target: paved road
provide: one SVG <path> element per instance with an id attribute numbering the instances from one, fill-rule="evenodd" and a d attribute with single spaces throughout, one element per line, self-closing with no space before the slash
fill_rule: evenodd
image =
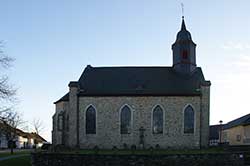
<path id="1" fill-rule="evenodd" d="M 17 151 L 17 153 L 20 152 L 31 152 L 35 150 L 33 149 L 15 149 L 13 150 L 15 154 Z M 10 153 L 10 149 L 2 149 L 1 148 L 0 153 Z"/>
<path id="2" fill-rule="evenodd" d="M 0 157 L 0 161 L 11 159 L 25 156 L 28 156 L 30 154 L 19 154 L 21 155 L 16 155 L 3 157 Z"/>

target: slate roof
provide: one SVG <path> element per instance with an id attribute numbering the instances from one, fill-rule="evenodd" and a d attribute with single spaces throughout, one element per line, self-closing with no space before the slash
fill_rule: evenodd
<path id="1" fill-rule="evenodd" d="M 181 32 L 180 30 L 177 34 L 176 43 L 178 41 L 187 40 L 191 40 L 192 41 L 191 33 L 186 29 L 185 23 L 184 19 L 182 19 Z"/>
<path id="2" fill-rule="evenodd" d="M 250 114 L 248 114 L 239 118 L 229 122 L 225 125 L 224 124 L 223 130 L 229 129 L 237 126 L 244 125 L 242 126 L 246 125 L 250 125 Z"/>
<path id="3" fill-rule="evenodd" d="M 183 75 L 175 72 L 172 67 L 95 67 L 87 66 L 84 71 L 79 80 L 81 91 L 80 95 L 83 96 L 108 95 L 147 95 L 186 95 L 200 95 L 201 92 L 199 90 L 201 83 L 205 81 L 201 68 L 197 68 L 191 75 Z"/>
<path id="4" fill-rule="evenodd" d="M 11 127 L 10 125 L 6 124 L 5 124 L 2 122 L 0 122 L 0 133 L 2 129 L 3 130 L 8 130 L 14 132 L 15 130 L 16 135 L 21 136 L 25 138 L 31 138 L 36 139 L 36 140 L 38 143 L 47 142 L 44 138 L 37 134 L 32 132 L 31 133 L 25 132 L 20 129 Z"/>
<path id="5" fill-rule="evenodd" d="M 44 139 L 44 138 L 37 134 L 37 133 L 32 132 L 30 133 L 26 133 L 27 135 L 27 137 L 35 139 L 38 143 L 48 142 Z"/>
<path id="6" fill-rule="evenodd" d="M 66 94 L 57 101 L 53 103 L 55 104 L 62 101 L 69 101 L 69 93 Z"/>
<path id="7" fill-rule="evenodd" d="M 210 85 L 210 81 L 205 81 L 201 68 L 199 67 L 193 72 L 189 75 L 182 74 L 178 73 L 171 67 L 93 67 L 88 65 L 83 72 L 78 82 L 80 87 L 80 91 L 79 96 L 197 96 L 201 95 L 200 86 L 201 84 L 206 85 Z M 69 101 L 69 95 L 68 93 L 62 97 L 62 98 L 55 102 L 55 104 L 61 101 Z"/>

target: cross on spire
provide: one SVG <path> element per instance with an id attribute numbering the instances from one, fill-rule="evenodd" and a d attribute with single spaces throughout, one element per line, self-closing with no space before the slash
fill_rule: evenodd
<path id="1" fill-rule="evenodd" d="M 182 19 L 184 19 L 184 5 L 185 4 L 181 3 L 182 15 Z"/>

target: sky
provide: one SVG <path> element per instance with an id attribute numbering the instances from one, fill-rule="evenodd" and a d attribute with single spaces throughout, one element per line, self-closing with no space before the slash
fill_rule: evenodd
<path id="1" fill-rule="evenodd" d="M 206 79 L 211 81 L 210 124 L 217 124 L 222 119 L 224 123 L 249 113 L 250 75 L 250 27 L 249 0 L 212 0 L 208 1 L 188 0 L 87 0 L 44 0 L 40 1 L 30 0 L 0 0 L 0 40 L 3 41 L 5 54 L 16 59 L 8 73 L 11 82 L 19 89 L 17 95 L 19 103 L 16 109 L 22 113 L 25 121 L 30 125 L 34 118 L 39 118 L 44 122 L 45 130 L 40 134 L 49 141 L 51 140 L 52 122 L 52 116 L 56 110 L 53 102 L 57 100 L 67 92 L 69 81 L 77 81 L 85 67 L 89 64 L 96 67 L 101 66 L 172 66 L 172 53 L 171 46 L 175 41 L 177 33 L 180 29 L 182 12 L 181 11 L 181 3 L 183 3 L 186 26 L 191 33 L 193 41 L 197 44 L 196 53 L 197 65 L 201 66 Z"/>

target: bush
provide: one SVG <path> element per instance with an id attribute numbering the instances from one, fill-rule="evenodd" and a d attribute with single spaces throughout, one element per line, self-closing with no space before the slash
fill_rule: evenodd
<path id="1" fill-rule="evenodd" d="M 95 145 L 93 149 L 96 154 L 98 153 L 99 149 L 99 148 L 96 144 L 96 147 Z"/>
<path id="2" fill-rule="evenodd" d="M 94 150 L 99 150 L 99 148 L 96 144 L 93 149 Z"/>
<path id="3" fill-rule="evenodd" d="M 160 149 L 160 145 L 158 144 L 156 144 L 155 148 L 158 149 Z"/>
<path id="4" fill-rule="evenodd" d="M 125 143 L 123 143 L 123 149 L 128 149 L 128 145 Z"/>
<path id="5" fill-rule="evenodd" d="M 136 150 L 136 145 L 133 144 L 131 147 L 131 150 Z"/>
<path id="6" fill-rule="evenodd" d="M 60 144 L 53 146 L 49 146 L 49 150 L 53 151 L 54 152 L 63 152 L 72 150 L 68 147 L 64 145 Z"/>
<path id="7" fill-rule="evenodd" d="M 149 151 L 151 155 L 153 154 L 154 150 L 155 149 L 151 146 L 150 145 Z"/>
<path id="8" fill-rule="evenodd" d="M 115 145 L 114 147 L 113 145 L 112 150 L 117 150 L 118 149 Z"/>
<path id="9" fill-rule="evenodd" d="M 49 150 L 49 148 L 53 145 L 49 143 L 44 143 L 41 147 L 42 150 Z"/>

